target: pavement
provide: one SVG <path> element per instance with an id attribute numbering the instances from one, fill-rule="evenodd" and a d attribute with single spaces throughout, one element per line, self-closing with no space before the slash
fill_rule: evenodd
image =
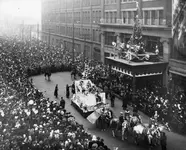
<path id="1" fill-rule="evenodd" d="M 51 81 L 49 81 L 45 80 L 44 75 L 40 75 L 38 76 L 32 77 L 34 86 L 39 89 L 43 93 L 46 98 L 50 98 L 50 100 L 54 100 L 58 102 L 60 101 L 60 97 L 64 97 L 66 100 L 66 107 L 67 111 L 71 112 L 71 113 L 76 119 L 78 123 L 82 124 L 87 131 L 91 133 L 104 139 L 105 144 L 110 148 L 113 149 L 117 147 L 118 147 L 118 150 L 144 150 L 148 149 L 140 146 L 136 146 L 132 141 L 126 142 L 128 141 L 122 141 L 118 138 L 113 138 L 110 131 L 101 131 L 94 126 L 96 125 L 93 125 L 86 119 L 81 116 L 71 105 L 71 104 L 70 100 L 65 98 L 66 93 L 65 92 L 66 88 L 66 84 L 71 85 L 73 81 L 71 79 L 70 73 L 68 72 L 61 72 L 63 73 L 58 73 L 52 74 L 51 79 Z M 176 133 L 166 131 L 167 137 L 167 150 L 186 150 L 186 137 L 178 134 Z M 115 103 L 115 107 L 113 108 L 112 109 L 115 115 L 118 116 L 122 110 L 122 101 L 117 98 L 116 97 Z M 57 100 L 54 96 L 54 89 L 56 84 L 58 84 L 59 92 L 58 90 L 59 96 Z M 142 113 L 141 112 L 142 119 L 144 123 L 148 123 L 149 121 L 149 117 Z M 158 150 L 161 148 L 156 148 L 153 150 Z M 107 100 L 108 104 L 109 103 L 111 101 Z"/>

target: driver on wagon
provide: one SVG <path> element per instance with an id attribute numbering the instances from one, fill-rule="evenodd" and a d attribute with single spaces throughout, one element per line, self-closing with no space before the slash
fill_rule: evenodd
<path id="1" fill-rule="evenodd" d="M 120 126 L 121 128 L 123 121 L 124 123 L 124 119 L 123 112 L 120 112 L 119 121 Z"/>

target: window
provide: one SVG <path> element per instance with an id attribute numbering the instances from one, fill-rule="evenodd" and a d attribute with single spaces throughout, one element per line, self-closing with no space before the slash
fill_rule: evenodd
<path id="1" fill-rule="evenodd" d="M 131 20 L 132 16 L 131 11 L 128 11 L 128 24 L 131 24 Z"/>
<path id="2" fill-rule="evenodd" d="M 152 24 L 153 25 L 158 25 L 158 11 L 157 10 L 153 10 L 151 15 L 152 17 L 151 16 Z"/>
<path id="3" fill-rule="evenodd" d="M 96 41 L 96 33 L 94 28 L 93 31 L 93 41 Z"/>
<path id="4" fill-rule="evenodd" d="M 156 49 L 156 45 L 158 45 L 159 53 L 160 56 L 164 55 L 163 54 L 163 46 L 161 42 L 160 43 L 160 38 L 158 37 L 154 37 L 144 36 L 144 37 L 146 40 L 146 51 L 149 52 L 153 52 L 154 53 Z"/>
<path id="5" fill-rule="evenodd" d="M 133 11 L 133 16 L 134 18 L 133 19 L 135 20 L 137 15 L 137 11 Z"/>
<path id="6" fill-rule="evenodd" d="M 105 35 L 105 45 L 112 45 L 113 40 L 115 43 L 116 41 L 116 37 L 114 32 L 106 32 Z"/>
<path id="7" fill-rule="evenodd" d="M 149 25 L 150 23 L 149 24 L 150 18 L 149 20 L 150 15 L 149 11 L 144 11 L 144 23 L 145 25 Z"/>
<path id="8" fill-rule="evenodd" d="M 89 11 L 87 11 L 87 23 L 89 23 L 89 19 L 90 19 L 89 15 Z"/>
<path id="9" fill-rule="evenodd" d="M 96 11 L 96 24 L 98 22 L 99 18 L 99 11 Z"/>
<path id="10" fill-rule="evenodd" d="M 101 11 L 99 11 L 99 18 L 98 16 L 99 20 L 98 18 L 98 23 L 100 23 L 101 17 Z"/>
<path id="11" fill-rule="evenodd" d="M 113 23 L 116 23 L 117 19 L 117 13 L 115 12 L 113 12 Z"/>
<path id="12" fill-rule="evenodd" d="M 159 10 L 159 25 L 164 25 L 163 16 L 163 10 Z"/>
<path id="13" fill-rule="evenodd" d="M 95 11 L 93 11 L 92 14 L 92 23 L 95 23 Z"/>
<path id="14" fill-rule="evenodd" d="M 109 15 L 107 11 L 105 14 L 106 23 L 108 23 L 108 18 L 109 20 L 108 15 Z"/>
<path id="15" fill-rule="evenodd" d="M 123 23 L 125 24 L 127 21 L 127 16 L 126 11 L 123 11 L 122 13 Z"/>
<path id="16" fill-rule="evenodd" d="M 99 39 L 98 39 L 101 44 L 101 30 L 99 30 L 98 35 L 99 35 Z"/>
<path id="17" fill-rule="evenodd" d="M 112 23 L 113 15 L 113 13 L 111 11 L 110 14 L 109 23 Z"/>

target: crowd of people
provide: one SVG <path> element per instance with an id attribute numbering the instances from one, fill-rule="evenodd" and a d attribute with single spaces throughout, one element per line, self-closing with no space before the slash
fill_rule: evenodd
<path id="1" fill-rule="evenodd" d="M 83 72 L 84 67 L 84 63 L 81 55 L 75 58 L 74 64 L 72 64 L 72 60 L 71 53 L 63 49 L 53 46 L 49 46 L 40 41 L 32 41 L 32 43 L 22 42 L 15 38 L 2 38 L 0 41 L 0 83 L 1 81 L 0 88 L 0 133 L 0 149 L 4 150 L 7 149 L 40 149 L 91 149 L 110 149 L 104 145 L 103 139 L 92 137 L 89 133 L 84 130 L 83 126 L 78 124 L 73 117 L 65 109 L 60 107 L 60 105 L 51 103 L 51 100 L 44 98 L 43 94 L 34 87 L 29 79 L 30 76 L 37 75 L 45 72 L 45 70 L 49 69 L 53 72 L 64 71 L 71 71 L 73 65 L 79 72 Z M 146 87 L 137 89 L 135 101 L 132 101 L 132 97 L 131 78 L 113 71 L 109 72 L 109 67 L 99 62 L 91 61 L 87 61 L 89 64 L 89 73 L 87 76 L 91 81 L 105 90 L 106 94 L 114 95 L 115 94 L 120 96 L 123 100 L 123 107 L 128 104 L 135 105 L 138 109 L 150 116 L 152 116 L 156 110 L 159 115 L 158 121 L 168 122 L 171 127 L 182 133 L 186 130 L 186 97 L 184 91 L 174 91 L 174 93 L 170 90 L 167 92 L 162 93 L 162 87 L 157 84 L 149 84 L 153 87 Z"/>
<path id="2" fill-rule="evenodd" d="M 28 77 L 42 73 L 47 69 L 50 68 L 51 72 L 64 71 L 71 71 L 71 55 L 62 49 L 52 46 L 48 47 L 45 43 L 34 41 L 31 43 L 19 41 L 18 39 L 5 37 L 0 39 L 0 91 L 0 143 L 0 149 L 3 150 L 11 149 L 18 150 L 66 150 L 87 150 L 91 149 L 98 150 L 108 150 L 109 148 L 104 144 L 104 140 L 97 137 L 93 136 L 84 129 L 82 125 L 78 124 L 73 116 L 63 107 L 56 102 L 51 102 L 50 98 L 45 98 L 41 92 L 32 85 L 32 80 Z M 81 66 L 80 57 L 76 57 L 75 62 Z"/>

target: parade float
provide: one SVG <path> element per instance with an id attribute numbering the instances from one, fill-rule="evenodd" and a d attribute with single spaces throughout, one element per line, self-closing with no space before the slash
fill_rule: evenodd
<path id="1" fill-rule="evenodd" d="M 107 103 L 106 105 L 105 93 L 100 90 L 96 85 L 91 82 L 92 81 L 86 78 L 87 70 L 88 69 L 84 69 L 86 70 L 83 74 L 83 78 L 79 80 L 75 81 L 74 82 L 75 89 L 75 93 L 72 98 L 71 100 L 71 104 L 79 111 L 82 116 L 86 118 L 88 116 L 95 111 L 96 111 L 101 108 L 106 107 Z"/>

